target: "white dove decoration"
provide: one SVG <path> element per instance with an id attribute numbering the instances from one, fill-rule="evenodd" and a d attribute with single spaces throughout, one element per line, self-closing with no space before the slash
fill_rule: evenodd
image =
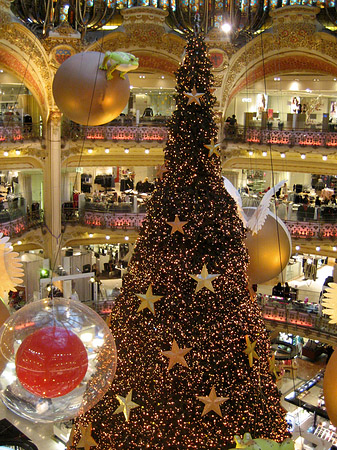
<path id="1" fill-rule="evenodd" d="M 325 288 L 326 292 L 324 292 L 322 301 L 323 309 L 323 313 L 328 315 L 331 317 L 330 318 L 329 322 L 333 324 L 337 324 L 337 283 L 328 283 L 328 287 Z"/>
<path id="2" fill-rule="evenodd" d="M 266 220 L 267 216 L 269 212 L 269 207 L 270 201 L 272 197 L 284 184 L 288 180 L 283 180 L 267 191 L 263 197 L 259 205 L 255 210 L 252 216 L 248 219 L 245 214 L 242 207 L 242 202 L 241 197 L 239 193 L 229 180 L 224 177 L 224 182 L 225 188 L 235 201 L 237 205 L 238 211 L 239 216 L 243 222 L 244 226 L 251 231 L 252 235 L 256 234 L 260 231 L 264 224 Z"/>

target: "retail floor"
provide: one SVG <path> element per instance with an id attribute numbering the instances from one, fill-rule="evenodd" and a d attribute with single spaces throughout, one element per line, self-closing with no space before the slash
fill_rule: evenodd
<path id="1" fill-rule="evenodd" d="M 307 298 L 309 303 L 318 303 L 320 294 L 323 284 L 325 280 L 328 276 L 332 276 L 333 268 L 332 263 L 329 258 L 329 265 L 325 265 L 317 270 L 317 280 L 306 280 L 301 276 L 288 281 L 289 286 L 298 289 L 298 300 L 303 301 Z M 272 294 L 272 289 L 275 284 L 279 281 L 276 279 L 262 285 L 258 285 L 258 292 L 263 294 L 270 295 Z"/>

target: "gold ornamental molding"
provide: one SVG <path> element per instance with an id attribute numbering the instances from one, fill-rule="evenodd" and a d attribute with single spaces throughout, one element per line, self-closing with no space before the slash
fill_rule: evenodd
<path id="1" fill-rule="evenodd" d="M 38 38 L 25 27 L 17 22 L 11 22 L 9 23 L 0 25 L 0 64 L 7 70 L 21 80 L 34 96 L 41 109 L 41 113 L 44 119 L 47 117 L 49 108 L 53 104 L 52 87 L 52 76 L 49 66 L 48 57 Z"/>
<path id="2" fill-rule="evenodd" d="M 186 42 L 182 37 L 169 32 L 170 30 L 165 24 L 165 20 L 168 12 L 156 8 L 148 7 L 132 7 L 134 8 L 120 10 L 123 17 L 123 22 L 122 26 L 102 38 L 87 48 L 87 50 L 103 52 L 117 50 L 128 51 L 134 53 L 138 56 L 137 51 L 141 54 L 145 50 L 149 52 L 154 56 L 158 58 L 163 58 L 173 64 L 178 65 L 182 56 Z"/>

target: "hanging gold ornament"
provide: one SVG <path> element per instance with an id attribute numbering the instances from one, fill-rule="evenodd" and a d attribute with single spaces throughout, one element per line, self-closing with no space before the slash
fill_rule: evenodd
<path id="1" fill-rule="evenodd" d="M 168 369 L 169 371 L 176 363 L 183 365 L 183 366 L 188 368 L 188 365 L 185 359 L 185 355 L 190 352 L 192 348 L 184 348 L 180 349 L 177 343 L 174 338 L 173 342 L 172 347 L 170 351 L 162 351 L 161 353 L 165 356 L 169 358 L 169 362 Z"/>
<path id="2" fill-rule="evenodd" d="M 189 98 L 188 99 L 187 105 L 191 104 L 192 103 L 196 103 L 201 106 L 200 102 L 200 98 L 205 94 L 203 93 L 198 93 L 196 90 L 195 85 L 190 93 L 184 92 L 184 95 Z"/>
<path id="3" fill-rule="evenodd" d="M 139 405 L 132 401 L 132 388 L 127 395 L 127 397 L 125 398 L 119 395 L 115 395 L 118 400 L 120 404 L 120 406 L 115 410 L 113 414 L 116 414 L 123 413 L 125 417 L 126 421 L 129 421 L 131 410 L 140 406 L 141 405 Z"/>
<path id="4" fill-rule="evenodd" d="M 143 309 L 148 308 L 155 316 L 155 312 L 154 303 L 160 300 L 163 296 L 161 296 L 153 295 L 152 290 L 152 285 L 150 284 L 147 290 L 146 294 L 136 294 L 137 296 L 141 301 L 141 303 L 137 311 L 138 312 L 142 311 Z"/>
<path id="5" fill-rule="evenodd" d="M 163 165 L 159 165 L 157 166 L 157 170 L 156 172 L 157 178 L 162 179 L 165 173 L 169 171 L 168 170 L 165 165 L 165 162 Z"/>
<path id="6" fill-rule="evenodd" d="M 77 445 L 76 444 L 76 449 L 80 449 L 89 450 L 93 447 L 97 447 L 97 443 L 96 442 L 91 435 L 92 431 L 92 425 L 91 423 L 86 426 L 87 427 L 81 426 L 80 428 L 81 434 L 81 438 Z"/>
<path id="7" fill-rule="evenodd" d="M 180 221 L 178 215 L 175 215 L 175 218 L 173 222 L 166 222 L 172 227 L 171 234 L 171 235 L 175 233 L 176 232 L 180 232 L 180 233 L 184 234 L 183 226 L 188 222 L 186 221 Z"/>
<path id="8" fill-rule="evenodd" d="M 220 155 L 219 151 L 220 147 L 220 143 L 215 143 L 214 139 L 211 139 L 211 144 L 208 145 L 204 144 L 204 147 L 208 149 L 209 151 L 208 156 L 210 157 L 214 154 L 219 157 Z"/>
<path id="9" fill-rule="evenodd" d="M 244 351 L 245 355 L 246 353 L 249 359 L 249 363 L 250 367 L 252 367 L 254 358 L 257 359 L 259 359 L 259 357 L 255 350 L 255 348 L 257 341 L 254 341 L 252 344 L 248 335 L 245 336 L 246 342 L 246 348 Z"/>
<path id="10" fill-rule="evenodd" d="M 228 398 L 230 397 L 217 397 L 216 390 L 215 392 L 215 387 L 213 386 L 209 395 L 210 396 L 202 397 L 198 397 L 198 400 L 204 403 L 205 405 L 203 410 L 202 415 L 203 416 L 207 414 L 212 411 L 213 411 L 221 417 L 222 417 L 222 413 L 220 407 L 221 404 L 230 399 Z"/>
<path id="11" fill-rule="evenodd" d="M 204 263 L 202 270 L 200 274 L 190 274 L 189 276 L 195 280 L 196 280 L 198 284 L 197 285 L 195 291 L 195 293 L 204 288 L 208 289 L 209 290 L 214 293 L 215 292 L 212 284 L 212 280 L 213 280 L 220 276 L 220 274 L 209 274 L 206 266 Z"/>

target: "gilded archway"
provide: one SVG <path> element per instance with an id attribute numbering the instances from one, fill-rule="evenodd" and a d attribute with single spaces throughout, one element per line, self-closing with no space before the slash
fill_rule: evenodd
<path id="1" fill-rule="evenodd" d="M 230 60 L 228 70 L 222 83 L 221 108 L 224 112 L 231 99 L 241 90 L 257 81 L 273 74 L 281 74 L 294 70 L 309 73 L 314 71 L 325 74 L 337 75 L 337 69 L 336 61 L 337 55 L 336 38 L 330 34 L 316 31 L 316 15 L 320 9 L 311 7 L 299 6 L 291 6 L 276 10 L 271 14 L 273 19 L 273 27 L 267 31 L 257 36 L 237 52 Z"/>

